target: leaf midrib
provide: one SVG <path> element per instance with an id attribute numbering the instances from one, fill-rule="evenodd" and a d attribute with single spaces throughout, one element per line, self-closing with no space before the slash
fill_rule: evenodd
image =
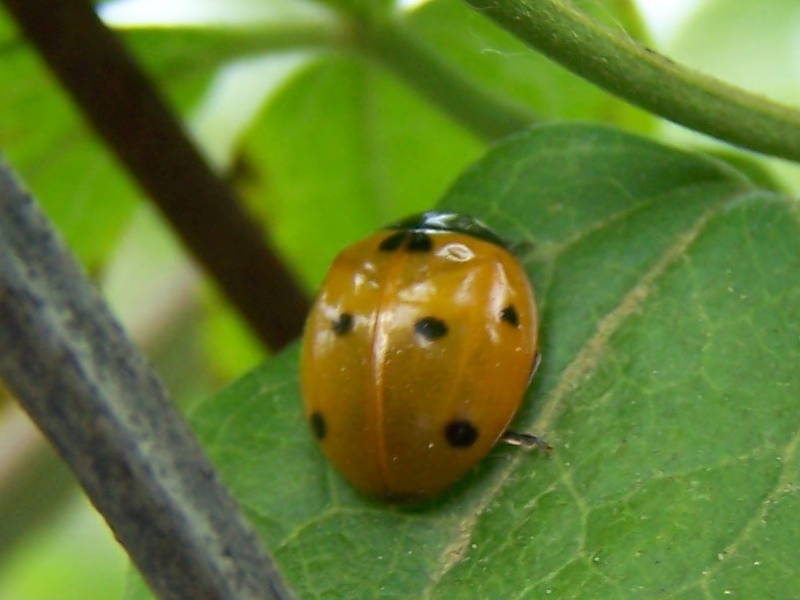
<path id="1" fill-rule="evenodd" d="M 594 371 L 609 339 L 647 299 L 655 283 L 679 257 L 683 255 L 701 235 L 712 219 L 727 206 L 757 191 L 748 188 L 723 197 L 701 213 L 688 228 L 676 234 L 673 242 L 666 248 L 612 309 L 599 319 L 595 332 L 583 344 L 573 360 L 563 369 L 555 385 L 541 403 L 541 409 L 528 427 L 522 425 L 523 429 L 536 431 L 552 442 L 556 439 L 551 432 L 561 412 L 564 398 Z M 522 456 L 519 452 L 501 467 L 492 486 L 476 498 L 467 518 L 459 524 L 458 538 L 441 552 L 441 567 L 432 574 L 428 585 L 423 591 L 422 598 L 430 598 L 437 585 L 446 575 L 466 554 L 476 525 L 485 509 L 493 502 L 521 461 Z M 615 223 L 618 219 L 604 219 L 605 224 Z M 559 465 L 563 473 L 560 479 L 564 478 L 563 466 Z M 586 531 L 584 513 L 584 525 L 582 532 Z M 579 547 L 583 547 L 583 542 L 579 540 Z"/>

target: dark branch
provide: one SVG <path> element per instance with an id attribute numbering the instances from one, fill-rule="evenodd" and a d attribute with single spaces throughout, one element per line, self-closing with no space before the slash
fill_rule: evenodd
<path id="1" fill-rule="evenodd" d="M 274 350 L 282 347 L 300 333 L 308 305 L 307 298 L 264 237 L 263 233 L 244 212 L 235 196 L 210 169 L 148 80 L 113 34 L 102 23 L 86 0 L 3 0 L 23 30 L 73 97 L 80 109 L 158 206 L 190 250 L 212 275 L 233 304 L 239 309 L 263 341 Z"/>
<path id="2" fill-rule="evenodd" d="M 275 570 L 178 413 L 173 409 L 158 379 L 143 360 L 33 205 L 0 163 L 0 376 L 68 463 L 90 497 L 160 599 L 249 600 L 289 597 Z"/>

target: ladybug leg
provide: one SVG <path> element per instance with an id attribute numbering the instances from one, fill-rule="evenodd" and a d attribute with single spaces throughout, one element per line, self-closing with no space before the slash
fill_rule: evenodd
<path id="1" fill-rule="evenodd" d="M 501 441 L 510 445 L 519 446 L 526 450 L 530 450 L 535 448 L 541 451 L 548 453 L 554 449 L 543 439 L 528 433 L 522 433 L 510 431 L 506 431 L 501 438 Z"/>

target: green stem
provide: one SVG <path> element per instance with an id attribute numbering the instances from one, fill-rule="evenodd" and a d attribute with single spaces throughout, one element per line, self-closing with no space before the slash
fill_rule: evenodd
<path id="1" fill-rule="evenodd" d="M 626 34 L 638 42 L 645 44 L 649 42 L 650 34 L 648 29 L 643 20 L 639 10 L 635 4 L 634 0 L 606 0 L 603 4 L 607 9 L 608 13 L 616 17 L 614 21 L 619 24 Z"/>
<path id="2" fill-rule="evenodd" d="M 256 30 L 236 41 L 238 49 L 271 51 L 307 48 L 334 51 L 350 51 L 356 55 L 368 55 L 468 130 L 484 140 L 490 141 L 526 127 L 537 120 L 535 115 L 526 107 L 508 100 L 488 90 L 467 76 L 399 22 L 388 16 L 373 22 L 364 20 L 362 16 L 344 13 L 341 21 L 324 24 L 312 24 L 291 28 Z"/>
<path id="3" fill-rule="evenodd" d="M 475 8 L 494 20 L 528 44 L 574 72 L 626 100 L 682 125 L 746 148 L 800 162 L 800 112 L 796 111 L 677 64 L 626 37 L 618 35 L 594 22 L 584 14 L 562 0 L 465 0 Z"/>
<path id="4" fill-rule="evenodd" d="M 371 25 L 356 31 L 356 43 L 394 73 L 450 116 L 481 138 L 490 141 L 526 127 L 537 120 L 530 110 L 492 93 L 467 77 L 423 41 L 395 21 L 388 21 L 378 25 Z"/>

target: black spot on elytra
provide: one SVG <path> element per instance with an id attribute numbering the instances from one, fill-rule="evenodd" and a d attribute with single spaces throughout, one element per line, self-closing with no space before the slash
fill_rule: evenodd
<path id="1" fill-rule="evenodd" d="M 506 322 L 515 327 L 519 327 L 519 320 L 517 312 L 513 305 L 510 305 L 501 310 L 500 319 Z"/>
<path id="2" fill-rule="evenodd" d="M 391 234 L 381 242 L 379 246 L 379 250 L 388 252 L 397 250 L 403 242 L 406 236 L 406 232 L 402 231 Z"/>
<path id="3" fill-rule="evenodd" d="M 454 420 L 445 425 L 444 434 L 447 441 L 452 447 L 465 448 L 471 446 L 478 439 L 478 431 L 474 425 L 468 420 Z"/>
<path id="4" fill-rule="evenodd" d="M 432 248 L 432 241 L 430 236 L 423 232 L 412 232 L 405 247 L 408 252 L 429 252 Z"/>
<path id="5" fill-rule="evenodd" d="M 433 316 L 420 319 L 416 322 L 414 328 L 416 333 L 428 340 L 435 340 L 445 336 L 448 330 L 445 322 Z"/>
<path id="6" fill-rule="evenodd" d="M 333 321 L 332 327 L 334 332 L 338 335 L 343 335 L 347 333 L 352 329 L 353 323 L 353 316 L 349 313 L 342 313 L 337 320 Z"/>
<path id="7" fill-rule="evenodd" d="M 325 418 L 320 412 L 316 411 L 310 415 L 309 422 L 310 426 L 315 437 L 319 440 L 321 440 L 325 437 L 327 428 Z"/>

